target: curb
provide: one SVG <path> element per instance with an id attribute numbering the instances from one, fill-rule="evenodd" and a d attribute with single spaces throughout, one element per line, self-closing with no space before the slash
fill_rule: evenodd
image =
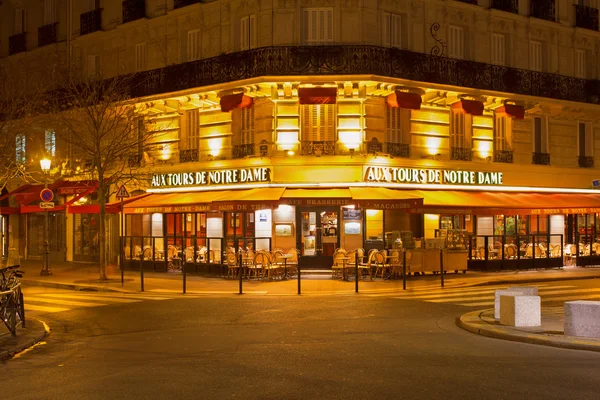
<path id="1" fill-rule="evenodd" d="M 498 285 L 521 284 L 528 283 L 552 282 L 561 281 L 579 280 L 594 279 L 599 279 L 600 276 L 579 276 L 575 277 L 554 277 L 545 279 L 541 278 L 535 278 L 515 280 L 500 280 L 476 283 L 466 286 L 471 287 L 481 286 Z"/>
<path id="2" fill-rule="evenodd" d="M 600 352 L 600 340 L 565 336 L 561 335 L 534 333 L 526 332 L 510 327 L 492 325 L 481 318 L 482 314 L 488 310 L 481 310 L 467 313 L 456 319 L 456 325 L 461 328 L 472 333 L 486 337 L 511 341 L 576 350 L 585 350 L 589 351 Z"/>
<path id="3" fill-rule="evenodd" d="M 41 320 L 34 319 L 37 323 L 41 324 L 42 330 L 40 334 L 38 334 L 31 339 L 24 341 L 23 343 L 19 343 L 17 347 L 7 350 L 0 351 L 0 361 L 5 361 L 11 359 L 14 355 L 19 353 L 33 346 L 38 343 L 50 332 L 46 330 L 45 324 L 40 321 Z"/>

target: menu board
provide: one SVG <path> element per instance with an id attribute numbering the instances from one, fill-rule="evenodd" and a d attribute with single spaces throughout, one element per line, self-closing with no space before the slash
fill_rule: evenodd
<path id="1" fill-rule="evenodd" d="M 357 209 L 343 208 L 343 220 L 361 220 L 361 210 Z"/>

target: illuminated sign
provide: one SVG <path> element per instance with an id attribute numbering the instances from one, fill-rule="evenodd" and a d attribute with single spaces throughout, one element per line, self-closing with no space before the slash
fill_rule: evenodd
<path id="1" fill-rule="evenodd" d="M 503 172 L 484 172 L 453 170 L 423 169 L 415 168 L 365 166 L 364 181 L 371 182 L 404 183 L 429 184 L 455 184 L 478 185 L 503 185 Z"/>
<path id="2" fill-rule="evenodd" d="M 216 170 L 192 172 L 157 174 L 153 175 L 151 184 L 152 188 L 169 187 L 203 186 L 210 185 L 233 184 L 245 183 L 271 182 L 271 172 L 270 168 L 264 167 L 257 168 L 248 168 L 224 170 Z"/>

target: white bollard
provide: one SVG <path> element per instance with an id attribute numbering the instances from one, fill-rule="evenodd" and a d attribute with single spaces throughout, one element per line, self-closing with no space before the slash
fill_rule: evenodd
<path id="1" fill-rule="evenodd" d="M 594 338 L 600 338 L 600 301 L 587 301 L 582 300 L 578 301 L 569 301 L 564 303 L 564 334 L 567 336 L 574 336 Z"/>
<path id="2" fill-rule="evenodd" d="M 538 296 L 538 287 L 523 286 L 521 287 L 510 287 L 506 289 L 496 290 L 495 295 L 494 311 L 495 319 L 498 320 L 500 319 L 500 296 L 503 295 L 520 294 L 525 295 Z"/>
<path id="3" fill-rule="evenodd" d="M 532 296 L 520 295 L 502 295 L 500 298 L 500 305 L 501 311 L 500 320 L 500 324 L 508 326 L 521 327 L 534 327 L 541 326 L 541 298 L 538 296 Z"/>

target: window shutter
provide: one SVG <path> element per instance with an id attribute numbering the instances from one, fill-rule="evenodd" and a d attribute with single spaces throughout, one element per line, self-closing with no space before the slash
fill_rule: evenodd
<path id="1" fill-rule="evenodd" d="M 509 138 L 508 131 L 510 123 L 510 119 L 507 115 L 502 113 L 503 114 L 496 114 L 494 124 L 494 150 L 499 151 L 510 150 L 510 147 L 508 139 Z"/>
<path id="2" fill-rule="evenodd" d="M 575 52 L 575 76 L 578 78 L 586 78 L 586 55 L 584 50 L 576 49 Z"/>
<path id="3" fill-rule="evenodd" d="M 401 21 L 401 16 L 399 15 L 392 15 L 391 18 L 391 46 L 400 48 L 401 47 L 401 38 L 402 40 L 401 34 L 402 30 Z"/>
<path id="4" fill-rule="evenodd" d="M 464 31 L 462 27 L 454 26 L 451 25 L 449 28 L 449 37 L 448 56 L 455 58 L 464 58 Z"/>
<path id="5" fill-rule="evenodd" d="M 391 14 L 389 13 L 383 13 L 382 35 L 382 38 L 383 46 L 387 47 L 391 46 Z"/>
<path id="6" fill-rule="evenodd" d="M 250 107 L 241 109 L 241 144 L 254 144 L 254 104 Z"/>
<path id="7" fill-rule="evenodd" d="M 199 30 L 188 31 L 187 38 L 187 53 L 188 61 L 194 61 L 199 59 Z"/>
<path id="8" fill-rule="evenodd" d="M 326 11 L 326 28 L 325 30 L 326 34 L 325 41 L 328 42 L 332 42 L 333 40 L 333 10 L 329 9 L 327 10 Z"/>
<path id="9" fill-rule="evenodd" d="M 578 124 L 579 132 L 578 136 L 579 146 L 579 156 L 586 156 L 586 148 L 587 140 L 586 142 L 587 137 L 586 126 L 585 122 L 579 122 Z"/>
<path id="10" fill-rule="evenodd" d="M 333 41 L 333 10 L 326 8 L 311 8 L 303 10 L 303 36 L 304 42 L 308 44 L 327 43 Z"/>
<path id="11" fill-rule="evenodd" d="M 311 24 L 310 23 L 311 14 L 309 10 L 303 10 L 302 23 L 302 38 L 304 43 L 309 43 L 311 38 L 310 33 Z"/>
<path id="12" fill-rule="evenodd" d="M 492 56 L 491 58 L 492 64 L 501 65 L 505 65 L 505 36 L 501 34 L 492 34 Z"/>
<path id="13" fill-rule="evenodd" d="M 541 42 L 537 41 L 530 41 L 530 69 L 536 71 L 542 71 L 542 47 Z"/>
<path id="14" fill-rule="evenodd" d="M 146 67 L 146 43 L 140 43 L 136 44 L 136 71 L 142 71 L 147 68 Z"/>
<path id="15" fill-rule="evenodd" d="M 248 30 L 249 40 L 249 48 L 253 49 L 257 47 L 257 33 L 256 16 L 252 14 L 249 18 L 249 26 Z"/>
<path id="16" fill-rule="evenodd" d="M 240 26 L 240 47 L 241 51 L 248 50 L 249 42 L 248 34 L 249 32 L 249 17 L 247 16 L 242 18 L 241 17 Z"/>
<path id="17" fill-rule="evenodd" d="M 186 149 L 197 149 L 199 141 L 199 114 L 198 110 L 190 110 L 186 112 L 186 129 L 187 133 L 186 138 Z"/>
<path id="18" fill-rule="evenodd" d="M 402 140 L 402 109 L 398 107 L 391 107 L 388 105 L 386 105 L 386 110 L 387 118 L 386 125 L 387 131 L 386 138 L 386 142 L 391 143 L 403 143 Z"/>
<path id="19" fill-rule="evenodd" d="M 55 0 L 44 0 L 44 24 L 47 25 L 56 22 L 56 11 L 55 4 L 56 6 Z"/>

